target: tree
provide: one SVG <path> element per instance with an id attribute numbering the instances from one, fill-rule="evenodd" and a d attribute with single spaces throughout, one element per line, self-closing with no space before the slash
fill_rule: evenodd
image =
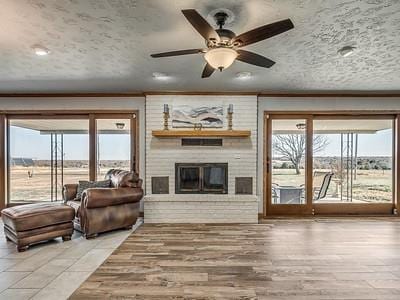
<path id="1" fill-rule="evenodd" d="M 275 152 L 283 158 L 289 160 L 293 165 L 296 171 L 296 175 L 300 175 L 300 164 L 302 159 L 305 154 L 306 143 L 306 139 L 304 134 L 285 134 L 283 135 L 274 135 L 273 142 L 273 148 Z M 313 142 L 313 153 L 317 153 L 325 149 L 329 143 L 327 138 L 322 135 L 314 135 Z"/>

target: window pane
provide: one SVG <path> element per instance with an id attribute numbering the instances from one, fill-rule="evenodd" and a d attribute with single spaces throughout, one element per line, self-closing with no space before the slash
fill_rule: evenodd
<path id="1" fill-rule="evenodd" d="M 313 202 L 318 203 L 392 203 L 392 178 L 393 120 L 387 120 L 359 119 L 339 120 L 314 120 L 314 142 L 313 149 L 314 155 L 313 162 L 314 170 L 313 187 L 314 191 Z"/>
<path id="2" fill-rule="evenodd" d="M 272 125 L 272 204 L 305 204 L 305 161 L 306 139 L 306 120 L 302 119 L 291 120 L 273 120 Z"/>
<path id="3" fill-rule="evenodd" d="M 66 183 L 76 183 L 82 179 L 87 180 L 89 171 L 88 164 L 88 120 L 39 119 L 24 119 L 22 120 L 10 120 L 10 134 L 9 171 L 9 202 L 31 201 L 54 201 L 62 199 L 62 186 Z"/>
<path id="4" fill-rule="evenodd" d="M 131 126 L 130 119 L 98 119 L 96 124 L 97 132 L 97 178 L 102 179 L 109 169 L 116 168 L 126 170 L 131 170 L 131 135 L 130 130 Z"/>

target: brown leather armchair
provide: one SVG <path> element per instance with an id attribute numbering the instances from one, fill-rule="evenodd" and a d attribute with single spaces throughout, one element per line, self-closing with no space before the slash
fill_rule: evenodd
<path id="1" fill-rule="evenodd" d="M 135 224 L 139 214 L 139 209 L 140 201 L 143 196 L 142 181 L 135 173 L 116 169 L 110 169 L 104 177 L 111 181 L 111 188 L 88 188 L 82 194 L 81 199 L 76 199 L 78 184 L 66 184 L 63 188 L 63 197 L 65 203 L 75 209 L 74 228 L 84 233 L 86 238 L 93 238 L 99 233 L 121 228 L 130 228 Z"/>

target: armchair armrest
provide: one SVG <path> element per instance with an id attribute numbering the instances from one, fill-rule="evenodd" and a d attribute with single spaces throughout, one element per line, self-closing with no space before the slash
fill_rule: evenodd
<path id="1" fill-rule="evenodd" d="M 139 188 L 89 188 L 83 192 L 82 197 L 83 206 L 86 208 L 97 208 L 110 206 L 137 202 L 141 200 L 143 196 L 143 189 Z"/>
<path id="2" fill-rule="evenodd" d="M 77 194 L 78 184 L 64 184 L 62 194 L 64 202 L 75 199 Z"/>

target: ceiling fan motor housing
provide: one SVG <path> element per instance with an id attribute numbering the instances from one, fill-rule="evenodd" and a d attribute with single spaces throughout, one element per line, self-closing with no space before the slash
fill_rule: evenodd
<path id="1" fill-rule="evenodd" d="M 219 28 L 215 30 L 218 34 L 220 38 L 220 42 L 216 45 L 213 46 L 231 46 L 231 41 L 236 35 L 233 31 L 226 29 L 223 28 L 224 25 L 228 18 L 229 17 L 227 13 L 223 11 L 220 11 L 216 13 L 215 12 L 214 19 Z"/>
<path id="2" fill-rule="evenodd" d="M 219 41 L 211 40 L 206 40 L 206 44 L 208 48 L 223 47 L 228 47 L 237 46 L 233 44 L 232 41 L 236 36 L 236 34 L 232 31 L 227 29 L 221 28 L 215 30 L 219 36 L 220 40 Z"/>
<path id="3" fill-rule="evenodd" d="M 236 37 L 236 35 L 233 31 L 226 29 L 220 28 L 222 29 L 216 29 L 216 31 L 220 37 L 221 39 L 221 41 L 229 40 L 229 41 L 235 37 Z"/>

